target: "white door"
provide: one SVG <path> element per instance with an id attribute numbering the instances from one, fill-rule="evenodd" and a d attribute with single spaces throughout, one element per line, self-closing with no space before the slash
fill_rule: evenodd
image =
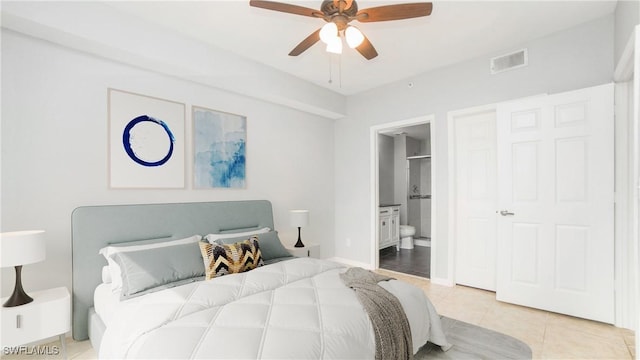
<path id="1" fill-rule="evenodd" d="M 613 83 L 576 91 L 501 104 L 497 108 L 499 196 L 498 247 L 498 268 L 497 299 L 504 301 L 609 323 L 614 322 L 614 279 L 613 180 L 614 171 L 613 136 Z"/>
<path id="2" fill-rule="evenodd" d="M 497 221 L 495 212 L 497 208 L 496 161 L 496 117 L 495 108 L 481 111 L 464 112 L 451 118 L 455 141 L 454 155 L 455 171 L 455 188 L 456 196 L 455 207 L 456 225 L 455 229 L 456 245 L 456 283 L 473 287 L 496 291 L 496 253 Z"/>

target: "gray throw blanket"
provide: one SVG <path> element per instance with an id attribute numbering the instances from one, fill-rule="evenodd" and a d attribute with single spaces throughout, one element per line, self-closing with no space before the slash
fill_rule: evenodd
<path id="1" fill-rule="evenodd" d="M 345 285 L 353 289 L 368 315 L 373 326 L 376 344 L 375 360 L 413 360 L 413 349 L 411 332 L 408 320 L 401 304 L 395 296 L 377 284 L 380 281 L 392 280 L 392 278 L 374 273 L 361 268 L 348 268 L 348 270 L 340 276 Z"/>

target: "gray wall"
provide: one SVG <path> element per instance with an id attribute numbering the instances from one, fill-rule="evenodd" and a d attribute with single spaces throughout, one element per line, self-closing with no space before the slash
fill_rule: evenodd
<path id="1" fill-rule="evenodd" d="M 401 224 L 408 224 L 414 226 L 416 229 L 416 234 L 421 234 L 421 225 L 420 220 L 422 215 L 421 214 L 420 200 L 411 199 L 405 198 L 406 207 L 407 211 L 405 221 L 407 222 L 403 222 L 401 217 Z M 408 174 L 409 178 L 409 182 L 408 195 L 421 195 L 421 176 L 420 167 L 421 161 L 415 160 L 409 161 L 409 170 Z M 423 155 L 421 142 L 411 137 L 407 137 L 406 153 L 406 157 L 413 156 Z M 414 192 L 414 185 L 416 188 L 417 193 Z M 407 161 L 405 159 L 405 167 Z"/>
<path id="2" fill-rule="evenodd" d="M 423 147 L 422 143 L 418 140 L 409 136 L 407 138 L 406 151 L 406 155 L 407 157 L 412 156 L 424 155 L 423 151 Z"/>
<path id="3" fill-rule="evenodd" d="M 615 56 L 615 64 L 617 64 L 628 41 L 629 40 L 636 25 L 640 24 L 640 1 L 635 0 L 631 1 L 625 0 L 619 0 L 616 7 L 615 14 L 615 32 L 614 36 Z"/>
<path id="4" fill-rule="evenodd" d="M 350 178 L 349 182 L 336 182 L 335 246 L 336 256 L 370 264 L 373 243 L 371 209 L 369 133 L 372 126 L 434 114 L 435 120 L 432 126 L 432 136 L 435 146 L 435 165 L 432 169 L 436 174 L 434 198 L 437 216 L 436 233 L 432 235 L 432 242 L 439 242 L 436 255 L 437 264 L 432 276 L 436 278 L 448 278 L 447 250 L 448 232 L 448 184 L 453 180 L 447 178 L 447 112 L 454 110 L 545 93 L 555 93 L 612 82 L 613 67 L 613 14 L 574 28 L 492 54 L 393 83 L 349 98 L 348 105 L 348 118 L 335 121 L 335 179 Z M 529 53 L 529 67 L 490 75 L 488 67 L 490 57 L 527 46 Z M 346 237 L 351 239 L 351 247 L 344 246 Z M 410 81 L 414 84 L 411 88 L 406 84 Z"/>
<path id="5" fill-rule="evenodd" d="M 403 134 L 394 136 L 394 162 L 395 160 L 394 169 L 395 182 L 394 187 L 394 203 L 400 204 L 400 224 L 407 224 L 407 185 L 406 162 L 407 136 Z"/>
<path id="6" fill-rule="evenodd" d="M 391 136 L 379 134 L 378 137 L 379 163 L 379 204 L 394 204 L 394 185 L 395 181 L 394 179 L 395 175 L 394 170 L 394 138 Z"/>
<path id="7" fill-rule="evenodd" d="M 431 213 L 432 199 L 420 199 L 420 211 L 421 215 L 420 222 L 420 232 L 417 232 L 420 236 L 425 237 L 431 237 Z M 431 168 L 432 160 L 422 160 L 420 169 L 421 173 L 422 185 L 421 191 L 422 195 L 428 195 L 432 193 L 431 186 Z"/>

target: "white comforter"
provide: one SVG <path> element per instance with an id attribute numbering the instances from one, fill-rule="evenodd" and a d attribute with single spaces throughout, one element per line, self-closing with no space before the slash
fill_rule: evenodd
<path id="1" fill-rule="evenodd" d="M 100 348 L 99 358 L 149 358 L 214 359 L 246 358 L 307 359 L 373 359 L 375 351 L 374 333 L 368 317 L 352 290 L 344 285 L 337 274 L 347 270 L 342 265 L 328 261 L 309 258 L 298 258 L 262 267 L 242 274 L 228 275 L 211 280 L 193 283 L 149 294 L 121 302 L 119 316 L 107 329 Z M 429 340 L 444 347 L 448 346 L 440 325 L 440 319 L 421 289 L 399 281 L 391 280 L 380 284 L 399 298 L 410 322 L 414 353 Z"/>

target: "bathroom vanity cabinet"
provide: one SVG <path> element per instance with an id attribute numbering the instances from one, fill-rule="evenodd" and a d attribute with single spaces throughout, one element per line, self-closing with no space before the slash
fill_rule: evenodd
<path id="1" fill-rule="evenodd" d="M 381 206 L 379 209 L 379 249 L 386 248 L 392 246 L 396 246 L 396 250 L 399 250 L 399 243 L 400 239 L 399 228 L 400 222 L 399 218 L 400 210 L 400 205 L 392 205 L 388 206 Z"/>

